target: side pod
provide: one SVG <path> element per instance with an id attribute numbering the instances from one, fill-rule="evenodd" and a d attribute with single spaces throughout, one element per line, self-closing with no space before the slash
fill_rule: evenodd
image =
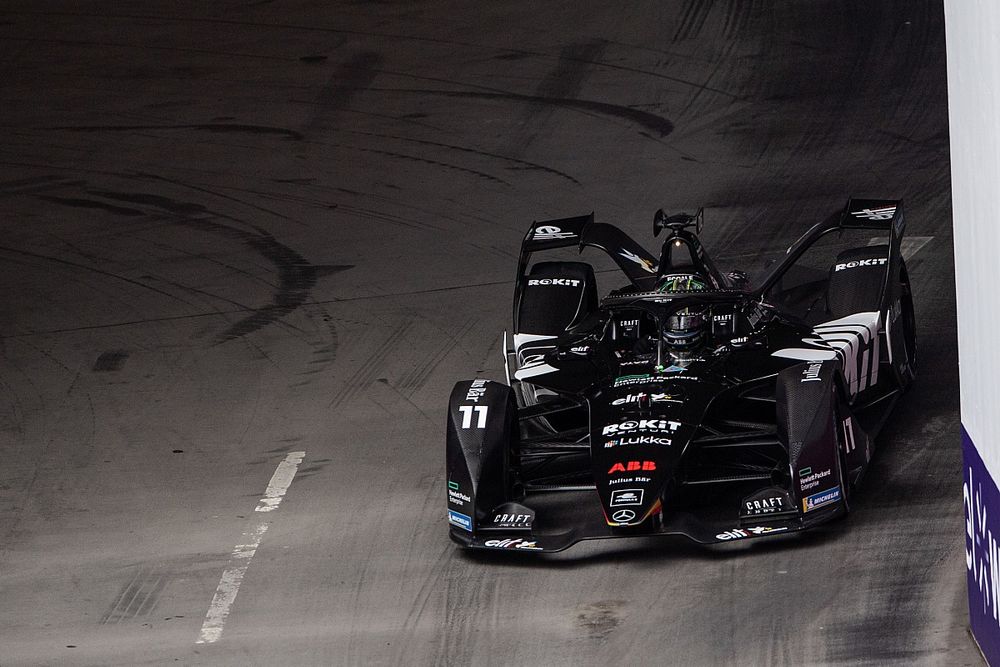
<path id="1" fill-rule="evenodd" d="M 450 396 L 447 435 L 447 503 L 451 537 L 457 541 L 468 544 L 479 526 L 489 525 L 491 510 L 513 498 L 517 482 L 516 468 L 519 437 L 517 411 L 513 392 L 509 386 L 485 379 L 457 382 Z"/>
<path id="2" fill-rule="evenodd" d="M 841 461 L 837 417 L 837 387 L 838 367 L 835 359 L 806 362 L 789 367 L 779 373 L 776 388 L 779 437 L 788 447 L 791 482 L 791 493 L 794 501 L 803 515 L 826 506 L 845 505 L 848 479 Z"/>

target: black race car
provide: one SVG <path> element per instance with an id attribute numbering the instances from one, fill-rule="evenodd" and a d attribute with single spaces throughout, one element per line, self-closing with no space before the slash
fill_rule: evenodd
<path id="1" fill-rule="evenodd" d="M 451 395 L 447 431 L 447 504 L 451 539 L 468 548 L 557 552 L 583 539 L 680 534 L 704 544 L 791 533 L 823 523 L 848 512 L 852 493 L 872 458 L 875 436 L 915 374 L 915 323 L 909 282 L 900 247 L 905 225 L 901 201 L 852 199 L 844 209 L 808 230 L 753 288 L 744 272 L 720 273 L 698 240 L 704 213 L 654 216 L 654 234 L 667 233 L 657 258 L 613 225 L 593 222 L 593 215 L 534 223 L 523 241 L 515 289 L 513 337 L 503 336 L 508 382 L 479 379 L 457 383 Z M 614 260 L 630 282 L 599 300 L 593 266 L 575 261 L 531 262 L 535 252 L 569 246 L 601 248 Z"/>

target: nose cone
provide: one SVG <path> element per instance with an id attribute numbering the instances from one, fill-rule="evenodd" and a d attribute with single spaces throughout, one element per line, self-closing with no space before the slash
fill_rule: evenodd
<path id="1" fill-rule="evenodd" d="M 625 415 L 617 421 L 592 425 L 591 442 L 591 456 L 595 483 L 603 505 L 608 526 L 637 526 L 661 511 L 661 500 L 666 483 L 672 477 L 683 449 L 695 429 L 667 415 L 653 417 Z"/>

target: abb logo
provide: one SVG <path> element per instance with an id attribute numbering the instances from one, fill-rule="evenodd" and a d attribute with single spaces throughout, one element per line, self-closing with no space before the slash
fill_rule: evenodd
<path id="1" fill-rule="evenodd" d="M 618 473 L 640 471 L 652 471 L 656 470 L 656 465 L 654 461 L 629 461 L 625 463 L 617 462 L 609 469 L 608 474 L 610 475 Z"/>

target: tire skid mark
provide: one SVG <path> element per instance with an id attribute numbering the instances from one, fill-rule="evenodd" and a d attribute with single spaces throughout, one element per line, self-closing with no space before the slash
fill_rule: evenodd
<path id="1" fill-rule="evenodd" d="M 446 333 L 448 340 L 439 350 L 429 357 L 421 364 L 419 364 L 400 380 L 399 385 L 400 389 L 407 390 L 412 394 L 424 386 L 432 372 L 443 359 L 450 353 L 477 322 L 477 318 L 469 318 L 454 334 Z"/>
<path id="2" fill-rule="evenodd" d="M 202 204 L 174 200 L 164 196 L 146 193 L 128 193 L 108 191 L 91 191 L 106 198 L 151 206 L 177 215 L 177 223 L 237 241 L 252 248 L 275 266 L 278 272 L 278 282 L 271 304 L 253 309 L 252 314 L 233 324 L 215 340 L 217 344 L 246 336 L 288 315 L 306 302 L 318 277 L 353 268 L 353 265 L 335 265 L 315 266 L 291 248 L 282 244 L 269 233 L 259 229 L 249 232 L 216 222 L 206 217 L 193 217 L 214 214 Z"/>
<path id="3" fill-rule="evenodd" d="M 143 212 L 137 209 L 117 206 L 96 200 L 81 198 L 60 197 L 47 195 L 36 195 L 36 198 L 48 202 L 71 207 L 96 209 L 117 215 L 129 217 L 135 217 L 144 215 Z"/>
<path id="4" fill-rule="evenodd" d="M 478 54 L 484 50 L 484 44 L 404 34 L 342 29 L 320 26 L 310 26 L 290 24 L 269 23 L 213 18 L 174 17 L 161 15 L 91 14 L 83 12 L 47 11 L 45 12 L 6 12 L 10 15 L 36 15 L 78 17 L 98 19 L 103 23 L 109 20 L 157 20 L 167 22 L 219 24 L 255 28 L 278 29 L 315 32 L 362 37 L 376 40 L 380 43 L 391 43 L 399 41 L 425 42 L 435 44 L 468 48 Z M 656 72 L 601 62 L 592 62 L 591 65 L 649 76 L 688 86 L 699 87 L 697 83 L 685 79 Z M 496 46 L 491 48 L 504 52 L 506 58 L 523 57 L 552 58 L 551 54 L 523 49 Z M 691 0 L 691 5 L 697 5 L 699 0 Z M 413 76 L 405 73 L 394 73 L 403 76 Z M 712 91 L 730 95 L 726 91 Z M 281 58 L 285 60 L 297 60 L 293 58 Z"/>
<path id="5" fill-rule="evenodd" d="M 5 252 L 15 255 L 37 259 L 78 269 L 118 280 L 181 302 L 187 305 L 194 305 L 174 294 L 161 290 L 149 285 L 118 274 L 82 264 L 62 259 L 28 251 L 4 246 L 0 246 L 0 252 Z"/>
<path id="6" fill-rule="evenodd" d="M 335 394 L 328 405 L 329 408 L 335 408 L 369 388 L 376 374 L 381 370 L 381 366 L 390 353 L 396 350 L 401 340 L 406 336 L 413 324 L 413 320 L 404 320 L 390 335 L 368 358 L 362 366 L 344 382 L 342 389 Z"/>
<path id="7" fill-rule="evenodd" d="M 548 105 L 615 118 L 633 123 L 662 137 L 671 133 L 674 128 L 673 122 L 664 117 L 634 108 L 598 101 L 578 99 L 549 98 L 532 95 L 503 92 L 454 91 L 426 89 L 388 88 L 369 88 L 373 91 L 430 96 L 438 96 L 469 99 L 477 99 L 493 101 L 498 100 Z"/>
<path id="8" fill-rule="evenodd" d="M 383 59 L 380 54 L 373 52 L 362 52 L 355 55 L 351 60 L 338 66 L 316 99 L 316 112 L 302 130 L 302 135 L 311 135 L 334 124 L 329 122 L 341 108 L 347 107 L 355 96 L 367 89 L 378 75 Z"/>
<path id="9" fill-rule="evenodd" d="M 36 128 L 48 131 L 65 131 L 94 133 L 105 132 L 162 131 L 191 130 L 218 133 L 240 133 L 261 136 L 271 135 L 298 141 L 304 139 L 302 133 L 285 128 L 248 124 L 224 123 L 209 123 L 205 124 L 157 125 L 105 125 L 83 126 L 59 126 Z"/>
<path id="10" fill-rule="evenodd" d="M 510 162 L 531 169 L 555 175 L 565 179 L 577 185 L 581 184 L 579 180 L 561 171 L 536 163 L 512 157 L 466 147 L 394 135 L 374 133 L 345 129 L 341 131 L 352 134 L 376 138 L 389 139 L 469 153 L 483 157 Z"/>
<path id="11" fill-rule="evenodd" d="M 248 53 L 217 51 L 208 49 L 199 49 L 184 47 L 176 47 L 156 45 L 147 43 L 139 44 L 131 44 L 119 42 L 79 40 L 66 39 L 31 37 L 20 37 L 4 36 L 5 41 L 24 43 L 28 45 L 35 44 L 55 44 L 72 46 L 95 47 L 102 49 L 134 49 L 144 51 L 162 51 L 174 53 L 186 53 L 204 55 L 216 57 L 251 58 L 250 59 L 289 62 L 296 62 L 297 58 L 285 56 L 273 56 L 256 53 Z"/>
<path id="12" fill-rule="evenodd" d="M 520 121 L 513 124 L 516 129 L 508 139 L 510 149 L 522 153 L 530 147 L 539 136 L 546 136 L 547 132 L 546 127 L 550 122 L 554 112 L 561 107 L 542 101 L 558 99 L 568 100 L 577 99 L 592 67 L 591 63 L 603 53 L 606 45 L 600 41 L 589 41 L 580 43 L 570 44 L 563 47 L 555 64 L 539 81 L 532 96 L 535 101 L 524 106 L 521 111 L 522 117 Z"/>
<path id="13" fill-rule="evenodd" d="M 102 617 L 100 621 L 101 625 L 118 624 L 147 615 L 155 608 L 166 585 L 168 577 L 163 573 L 143 568 L 137 568 L 132 577 L 123 585 L 115 601 Z"/>
<path id="14" fill-rule="evenodd" d="M 705 24 L 707 19 L 715 4 L 715 0 L 688 0 L 680 21 L 680 23 L 673 37 L 674 42 L 693 38 L 698 36 Z"/>
<path id="15" fill-rule="evenodd" d="M 468 174 L 507 186 L 512 186 L 509 182 L 487 173 L 476 170 L 423 157 L 376 149 L 326 142 L 312 142 L 320 145 L 378 155 L 400 160 L 405 160 Z"/>

